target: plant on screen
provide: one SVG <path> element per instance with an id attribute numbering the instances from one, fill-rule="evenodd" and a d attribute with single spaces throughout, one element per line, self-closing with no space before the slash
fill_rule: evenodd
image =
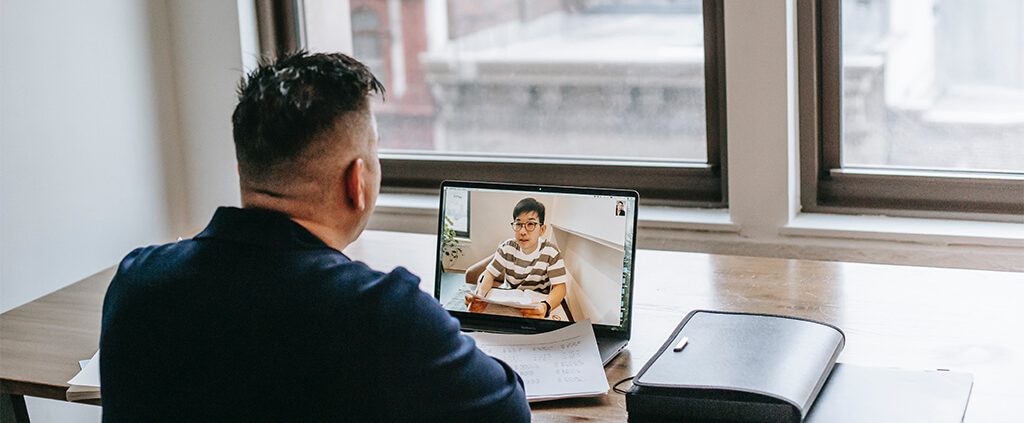
<path id="1" fill-rule="evenodd" d="M 446 268 L 449 267 L 457 261 L 463 254 L 462 248 L 456 236 L 456 232 L 454 228 L 454 222 L 447 216 L 445 216 L 442 234 L 442 245 L 443 261 Z"/>

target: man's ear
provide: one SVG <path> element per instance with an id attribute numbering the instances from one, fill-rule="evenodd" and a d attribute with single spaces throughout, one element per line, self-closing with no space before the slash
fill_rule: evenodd
<path id="1" fill-rule="evenodd" d="M 346 200 L 351 205 L 357 210 L 365 210 L 367 203 L 365 196 L 365 182 L 364 173 L 366 165 L 362 158 L 356 158 L 348 167 L 343 175 Z"/>

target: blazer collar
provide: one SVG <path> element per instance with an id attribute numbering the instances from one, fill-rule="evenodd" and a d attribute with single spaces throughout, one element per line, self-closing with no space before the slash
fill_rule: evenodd
<path id="1" fill-rule="evenodd" d="M 270 210 L 250 208 L 219 207 L 208 225 L 195 239 L 217 239 L 259 246 L 276 250 L 333 249 L 305 228 L 292 220 L 285 214 Z"/>

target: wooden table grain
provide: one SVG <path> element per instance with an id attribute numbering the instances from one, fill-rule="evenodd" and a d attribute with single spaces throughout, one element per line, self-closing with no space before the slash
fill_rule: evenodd
<path id="1" fill-rule="evenodd" d="M 605 368 L 610 385 L 636 373 L 653 354 L 685 314 L 694 309 L 728 310 L 792 315 L 831 323 L 843 329 L 848 339 L 838 361 L 855 364 L 910 369 L 945 369 L 973 373 L 975 382 L 965 422 L 1024 422 L 1017 403 L 1024 395 L 1024 287 L 1024 274 L 1018 273 L 731 256 L 645 250 L 639 250 L 636 259 L 633 336 L 628 348 Z M 103 294 L 114 271 L 110 268 L 0 316 L 0 390 L 9 397 L 25 395 L 64 400 L 68 380 L 78 371 L 77 361 L 91 356 L 97 348 Z M 358 241 L 345 250 L 349 256 L 384 271 L 402 265 L 422 277 L 421 288 L 432 293 L 434 236 L 368 230 Z M 622 422 L 626 420 L 625 397 L 611 392 L 603 397 L 554 401 L 532 404 L 534 422 Z"/>

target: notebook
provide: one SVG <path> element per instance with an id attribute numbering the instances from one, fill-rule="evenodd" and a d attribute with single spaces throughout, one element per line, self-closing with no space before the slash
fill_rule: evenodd
<path id="1" fill-rule="evenodd" d="M 630 338 L 638 195 L 636 191 L 590 188 L 456 181 L 444 181 L 441 187 L 434 297 L 461 323 L 463 330 L 519 334 L 542 333 L 587 320 L 592 322 L 602 361 L 605 365 L 625 347 Z M 485 295 L 479 295 L 485 282 L 489 286 Z"/>

